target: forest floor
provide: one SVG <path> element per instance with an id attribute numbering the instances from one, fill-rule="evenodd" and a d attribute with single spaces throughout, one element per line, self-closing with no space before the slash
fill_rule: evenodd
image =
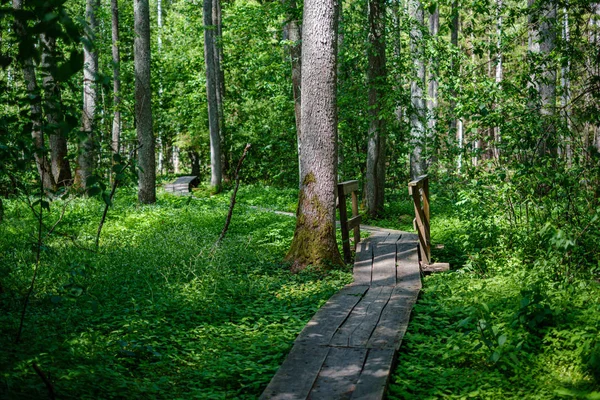
<path id="1" fill-rule="evenodd" d="M 65 216 L 44 244 L 37 281 L 25 318 L 21 344 L 14 344 L 23 303 L 35 266 L 31 245 L 35 242 L 35 219 L 23 201 L 5 201 L 6 215 L 0 227 L 0 356 L 0 398 L 44 398 L 48 391 L 32 366 L 34 362 L 49 377 L 59 398 L 204 398 L 208 399 L 257 398 L 289 351 L 296 335 L 324 302 L 352 279 L 350 269 L 327 272 L 310 269 L 293 276 L 281 262 L 294 230 L 294 219 L 247 206 L 295 211 L 296 190 L 242 186 L 230 229 L 221 246 L 213 248 L 225 220 L 229 201 L 227 193 L 210 197 L 207 191 L 196 191 L 194 199 L 161 194 L 155 206 L 137 206 L 134 192 L 119 191 L 114 207 L 110 209 L 97 252 L 92 249 L 103 204 L 93 199 L 53 203 L 46 225 L 51 226 L 66 206 Z M 491 250 L 471 248 L 486 232 L 461 215 L 454 200 L 433 195 L 432 236 L 437 260 L 452 263 L 452 272 L 428 276 L 401 349 L 398 366 L 389 389 L 390 398 L 406 399 L 451 398 L 567 398 L 600 399 L 600 289 L 597 281 L 574 275 L 568 281 L 549 278 L 549 274 L 524 264 L 515 250 L 500 242 Z M 405 193 L 389 193 L 385 219 L 365 223 L 410 231 L 413 209 Z"/>

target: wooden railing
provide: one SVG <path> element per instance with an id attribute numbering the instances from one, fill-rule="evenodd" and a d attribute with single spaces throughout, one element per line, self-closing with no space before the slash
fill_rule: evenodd
<path id="1" fill-rule="evenodd" d="M 413 199 L 415 213 L 414 228 L 418 233 L 419 246 L 419 260 L 422 272 L 436 272 L 449 270 L 449 263 L 433 263 L 431 256 L 430 218 L 430 205 L 429 186 L 428 175 L 423 175 L 414 180 L 409 183 L 409 193 Z"/>
<path id="2" fill-rule="evenodd" d="M 429 184 L 427 175 L 424 175 L 409 183 L 409 193 L 413 199 L 415 213 L 414 226 L 418 233 L 419 245 L 419 258 L 421 262 L 428 265 L 431 264 L 430 220 L 429 193 Z"/>
<path id="3" fill-rule="evenodd" d="M 353 250 L 355 250 L 357 244 L 360 240 L 360 229 L 361 217 L 358 213 L 358 201 L 357 192 L 359 187 L 357 179 L 340 183 L 337 185 L 338 189 L 338 204 L 340 216 L 340 223 L 342 238 L 342 242 L 344 257 L 344 262 L 349 263 L 352 261 L 349 232 L 353 229 L 354 237 Z M 352 218 L 348 219 L 348 215 L 346 201 L 346 196 L 351 193 L 352 203 Z"/>

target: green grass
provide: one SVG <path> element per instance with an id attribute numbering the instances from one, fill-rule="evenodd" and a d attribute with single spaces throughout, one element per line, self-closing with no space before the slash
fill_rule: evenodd
<path id="1" fill-rule="evenodd" d="M 4 223 L 0 225 L 0 281 L 4 290 L 0 297 L 0 398 L 44 398 L 47 390 L 31 366 L 35 362 L 51 378 L 60 398 L 88 399 L 105 398 L 257 398 L 289 350 L 297 334 L 318 308 L 334 293 L 351 280 L 349 272 L 337 271 L 324 275 L 310 269 L 297 275 L 290 274 L 281 262 L 292 236 L 295 220 L 237 205 L 227 237 L 218 249 L 212 247 L 223 225 L 228 205 L 228 196 L 190 200 L 162 194 L 155 206 L 135 206 L 135 194 L 119 194 L 114 209 L 110 210 L 97 254 L 91 251 L 102 205 L 94 200 L 77 200 L 67 203 L 65 217 L 57 229 L 62 234 L 75 236 L 74 240 L 54 233 L 45 243 L 38 279 L 26 317 L 22 344 L 14 344 L 22 303 L 33 272 L 32 247 L 35 225 L 30 212 L 18 201 L 4 202 L 7 209 Z M 56 202 L 47 221 L 48 226 L 58 217 L 62 204 Z"/>

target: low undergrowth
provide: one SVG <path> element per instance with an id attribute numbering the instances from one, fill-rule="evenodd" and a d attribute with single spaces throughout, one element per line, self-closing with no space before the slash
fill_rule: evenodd
<path id="1" fill-rule="evenodd" d="M 309 269 L 294 276 L 280 262 L 289 246 L 294 226 L 294 219 L 258 211 L 239 204 L 227 236 L 218 248 L 213 247 L 224 222 L 228 204 L 228 196 L 194 199 L 162 195 L 155 206 L 135 206 L 135 194 L 122 192 L 111 210 L 103 231 L 98 253 L 92 250 L 102 204 L 93 199 L 53 203 L 45 221 L 48 228 L 58 219 L 63 207 L 67 210 L 55 231 L 45 239 L 38 278 L 27 312 L 21 344 L 14 343 L 23 303 L 33 272 L 34 221 L 28 208 L 19 200 L 5 201 L 5 220 L 0 226 L 0 280 L 3 291 L 0 298 L 0 398 L 47 398 L 47 389 L 32 367 L 36 363 L 52 383 L 58 398 L 88 399 L 107 398 L 204 398 L 209 399 L 256 398 L 268 382 L 291 347 L 296 335 L 324 302 L 352 278 L 348 272 L 336 271 L 325 274 Z"/>

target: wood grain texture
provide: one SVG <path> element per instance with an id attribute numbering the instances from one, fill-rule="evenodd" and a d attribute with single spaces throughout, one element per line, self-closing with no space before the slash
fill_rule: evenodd
<path id="1" fill-rule="evenodd" d="M 353 285 L 345 287 L 340 291 L 331 297 L 329 301 L 322 307 L 317 312 L 301 332 L 296 340 L 298 342 L 309 342 L 313 344 L 324 345 L 328 345 L 340 325 L 344 322 L 351 312 L 356 304 L 360 301 L 364 293 L 368 290 L 368 286 L 356 286 Z"/>
<path id="2" fill-rule="evenodd" d="M 367 352 L 366 348 L 331 348 L 311 391 L 308 397 L 308 399 L 315 400 L 350 399 L 360 376 Z"/>
<path id="3" fill-rule="evenodd" d="M 351 398 L 353 400 L 378 400 L 383 398 L 392 370 L 396 353 L 394 349 L 370 349 L 358 382 Z"/>
<path id="4" fill-rule="evenodd" d="M 294 346 L 277 372 L 276 378 L 272 379 L 268 386 L 260 397 L 261 400 L 289 400 L 306 399 L 329 352 L 329 348 L 312 344 L 302 343 L 297 342 Z"/>
<path id="5" fill-rule="evenodd" d="M 359 347 L 365 347 L 379 320 L 382 311 L 388 302 L 394 288 L 391 286 L 384 286 L 382 287 L 372 287 L 354 308 L 345 322 L 340 327 L 335 334 L 330 344 L 334 346 Z"/>

